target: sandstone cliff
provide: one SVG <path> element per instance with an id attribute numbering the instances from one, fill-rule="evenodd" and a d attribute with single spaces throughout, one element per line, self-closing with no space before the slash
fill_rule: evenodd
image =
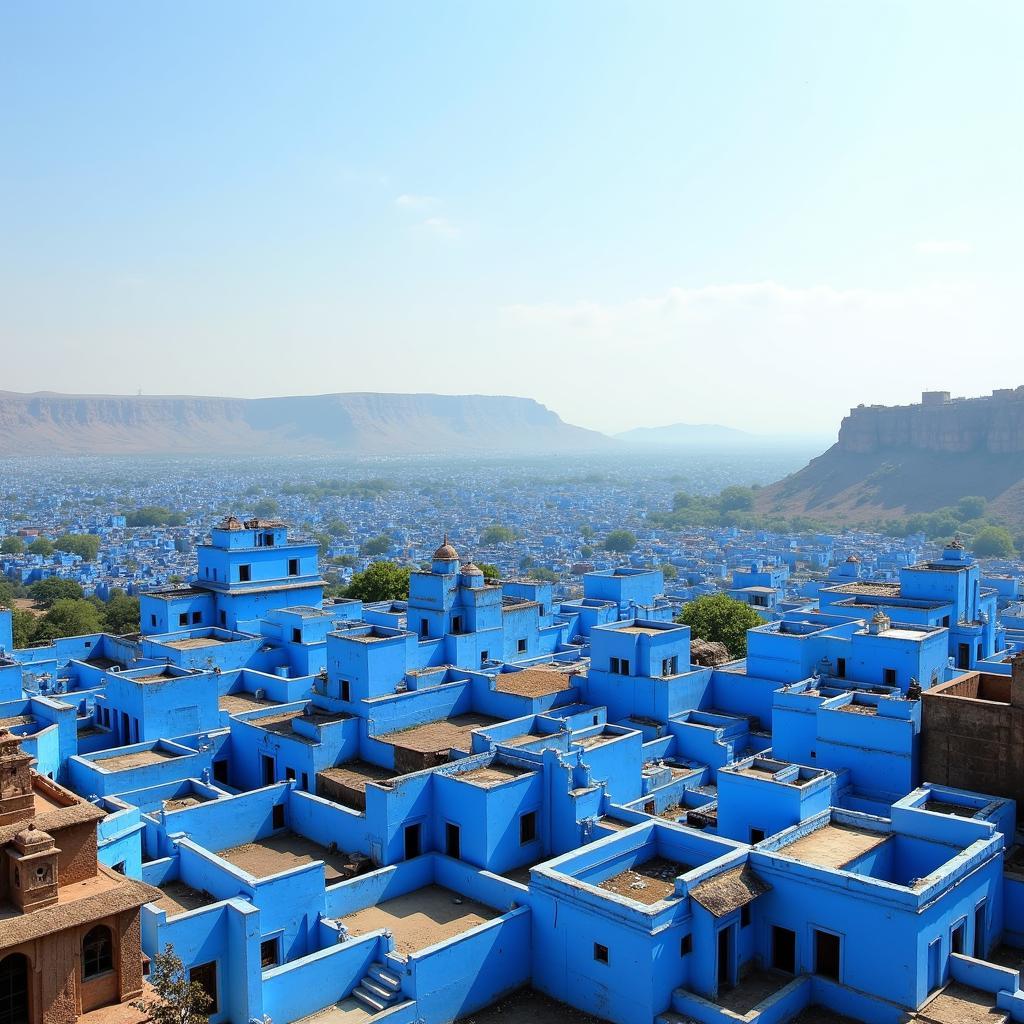
<path id="1" fill-rule="evenodd" d="M 988 499 L 990 512 L 1018 522 L 1024 520 L 1024 387 L 997 391 L 990 396 L 966 399 L 951 398 L 945 393 L 926 393 L 921 404 L 897 407 L 859 406 L 843 419 L 837 443 L 802 470 L 763 490 L 758 497 L 759 511 L 810 515 L 833 521 L 864 522 L 888 516 L 931 511 L 954 503 L 966 495 L 980 495 Z"/>
<path id="2" fill-rule="evenodd" d="M 24 394 L 0 391 L 0 455 L 35 454 L 351 454 L 488 453 L 586 450 L 613 444 L 604 435 L 566 424 L 554 413 L 533 400 L 498 396 L 462 396 L 358 393 L 260 399 L 243 399 L 179 396 L 79 396 L 48 393 Z"/>

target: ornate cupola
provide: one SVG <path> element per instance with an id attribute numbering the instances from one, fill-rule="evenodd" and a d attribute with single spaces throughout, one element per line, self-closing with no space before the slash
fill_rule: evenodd
<path id="1" fill-rule="evenodd" d="M 445 533 L 442 545 L 435 550 L 432 559 L 432 571 L 437 574 L 444 575 L 455 574 L 459 572 L 460 559 L 457 550 L 449 543 L 447 533 Z"/>
<path id="2" fill-rule="evenodd" d="M 9 890 L 12 901 L 25 913 L 57 903 L 58 898 L 58 857 L 60 852 L 52 836 L 31 823 L 17 835 L 8 851 L 9 871 Z"/>
<path id="3" fill-rule="evenodd" d="M 32 757 L 22 751 L 19 738 L 5 729 L 0 729 L 0 826 L 32 818 L 34 811 L 34 800 L 31 771 Z"/>

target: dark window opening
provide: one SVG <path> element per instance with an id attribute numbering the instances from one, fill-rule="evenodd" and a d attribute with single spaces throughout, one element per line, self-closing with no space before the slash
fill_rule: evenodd
<path id="1" fill-rule="evenodd" d="M 285 809 L 283 804 L 275 804 L 272 810 L 272 827 L 276 830 L 285 828 Z"/>
<path id="2" fill-rule="evenodd" d="M 740 919 L 741 927 L 746 928 L 751 924 L 751 908 L 749 903 L 741 906 Z"/>
<path id="3" fill-rule="evenodd" d="M 964 948 L 966 925 L 966 921 L 961 921 L 951 930 L 950 947 L 951 953 L 958 954 L 963 954 Z"/>
<path id="4" fill-rule="evenodd" d="M 427 618 L 422 618 L 420 625 L 420 636 L 424 638 L 429 637 L 429 622 Z"/>
<path id="5" fill-rule="evenodd" d="M 461 616 L 453 616 L 451 632 L 454 634 L 462 634 L 462 620 Z"/>
<path id="6" fill-rule="evenodd" d="M 112 870 L 120 874 L 124 875 L 126 872 L 126 862 L 123 860 L 116 863 L 112 866 Z"/>
<path id="7" fill-rule="evenodd" d="M 302 633 L 301 628 L 295 627 L 292 630 L 292 643 L 302 643 Z"/>
<path id="8" fill-rule="evenodd" d="M 630 673 L 630 663 L 628 659 L 621 659 L 620 664 L 620 670 L 622 675 L 628 676 Z"/>
<path id="9" fill-rule="evenodd" d="M 957 663 L 957 667 L 961 669 L 968 669 L 970 661 L 970 646 L 966 643 L 960 643 L 958 646 Z"/>
<path id="10" fill-rule="evenodd" d="M 203 990 L 210 998 L 211 1002 L 206 1011 L 209 1016 L 218 1013 L 217 984 L 217 965 L 214 961 L 204 964 L 194 966 L 189 972 L 189 977 L 191 981 L 198 983 Z"/>
<path id="11" fill-rule="evenodd" d="M 179 620 L 179 626 L 186 626 L 188 623 L 188 613 L 180 613 L 178 618 Z"/>
<path id="12" fill-rule="evenodd" d="M 285 777 L 287 781 L 294 781 L 296 778 L 296 770 L 290 767 L 286 767 L 285 773 Z"/>
<path id="13" fill-rule="evenodd" d="M 619 674 L 620 670 L 620 660 L 616 657 L 610 657 L 609 662 L 609 672 L 613 674 Z"/>
<path id="14" fill-rule="evenodd" d="M 228 784 L 229 778 L 229 762 L 225 759 L 213 761 L 213 779 L 217 782 Z"/>
<path id="15" fill-rule="evenodd" d="M 724 988 L 730 986 L 732 982 L 732 971 L 731 967 L 732 947 L 731 927 L 725 927 L 718 932 L 717 943 L 717 981 L 720 988 Z"/>
<path id="16" fill-rule="evenodd" d="M 537 836 L 537 818 L 535 810 L 522 815 L 520 818 L 520 844 L 524 845 L 535 840 Z"/>
<path id="17" fill-rule="evenodd" d="M 193 624 L 201 624 L 201 612 L 196 611 L 192 613 L 191 620 Z"/>
<path id="18" fill-rule="evenodd" d="M 155 614 L 151 614 L 150 618 L 151 620 L 151 626 L 156 627 L 157 623 L 157 618 Z"/>
<path id="19" fill-rule="evenodd" d="M 351 697 L 351 685 L 349 680 L 343 679 L 341 682 L 341 699 L 344 701 L 350 701 Z"/>
<path id="20" fill-rule="evenodd" d="M 947 615 L 942 618 L 942 626 L 949 628 L 950 623 L 950 616 Z"/>
<path id="21" fill-rule="evenodd" d="M 681 938 L 680 945 L 680 955 L 683 956 L 689 955 L 692 951 L 693 947 L 693 943 L 692 934 L 687 934 Z"/>
<path id="22" fill-rule="evenodd" d="M 524 638 L 520 638 L 517 643 L 517 649 L 518 653 L 525 653 L 527 650 L 527 640 Z"/>
<path id="23" fill-rule="evenodd" d="M 278 938 L 272 938 L 261 942 L 260 950 L 261 962 L 261 967 L 265 969 L 278 965 L 279 961 L 279 942 Z"/>
<path id="24" fill-rule="evenodd" d="M 309 786 L 308 777 L 308 773 L 303 772 L 301 776 L 301 786 L 303 791 L 308 791 Z"/>
<path id="25" fill-rule="evenodd" d="M 791 974 L 795 974 L 795 962 L 796 934 L 792 930 L 774 925 L 772 929 L 771 964 L 774 969 Z"/>
<path id="26" fill-rule="evenodd" d="M 249 582 L 251 579 L 251 565 L 247 564 L 242 564 L 238 566 L 239 576 L 239 582 Z"/>
<path id="27" fill-rule="evenodd" d="M 273 784 L 275 780 L 274 765 L 274 761 L 272 757 L 265 755 L 261 755 L 261 765 L 262 785 L 266 786 Z"/>
<path id="28" fill-rule="evenodd" d="M 450 822 L 445 825 L 445 851 L 446 855 L 455 859 L 459 859 L 461 851 L 461 831 L 459 826 Z"/>
<path id="29" fill-rule="evenodd" d="M 814 934 L 815 954 L 815 972 L 820 975 L 838 981 L 840 977 L 840 936 L 831 933 L 815 930 Z"/>
<path id="30" fill-rule="evenodd" d="M 404 855 L 406 859 L 410 859 L 419 856 L 421 852 L 421 824 L 413 824 L 405 827 L 404 834 Z"/>
<path id="31" fill-rule="evenodd" d="M 226 612 L 222 609 L 219 614 L 219 620 L 221 625 L 225 626 L 227 621 Z"/>
<path id="32" fill-rule="evenodd" d="M 28 959 L 22 954 L 15 953 L 7 956 L 0 963 L 0 1023 L 5 1024 L 29 1024 L 29 999 L 28 992 L 29 966 Z"/>
<path id="33" fill-rule="evenodd" d="M 986 919 L 985 906 L 985 901 L 978 904 L 975 910 L 974 957 L 977 959 L 985 959 L 987 952 L 987 945 L 985 931 L 985 923 Z"/>
<path id="34" fill-rule="evenodd" d="M 594 960 L 600 963 L 609 964 L 609 950 L 607 946 L 599 943 L 594 943 Z"/>
<path id="35" fill-rule="evenodd" d="M 486 664 L 489 660 L 489 651 L 483 650 L 480 654 L 481 665 Z"/>
<path id="36" fill-rule="evenodd" d="M 644 808 L 644 813 L 651 815 L 654 815 L 656 812 L 656 804 L 655 800 L 645 801 Z"/>
<path id="37" fill-rule="evenodd" d="M 82 973 L 84 979 L 89 979 L 113 970 L 113 942 L 110 928 L 100 925 L 91 929 L 85 936 L 82 942 Z"/>
<path id="38" fill-rule="evenodd" d="M 897 677 L 896 670 L 891 668 L 883 668 L 883 684 L 890 686 L 894 686 L 897 681 Z"/>
<path id="39" fill-rule="evenodd" d="M 299 576 L 299 561 L 296 557 L 288 560 L 288 576 Z"/>
<path id="40" fill-rule="evenodd" d="M 753 845 L 762 841 L 765 837 L 765 832 L 763 829 L 751 827 L 750 830 L 750 844 Z"/>
<path id="41" fill-rule="evenodd" d="M 839 678 L 846 678 L 846 658 L 844 657 L 837 658 L 836 676 Z"/>

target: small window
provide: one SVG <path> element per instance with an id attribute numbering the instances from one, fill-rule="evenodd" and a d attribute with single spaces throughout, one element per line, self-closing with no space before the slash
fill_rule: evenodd
<path id="1" fill-rule="evenodd" d="M 226 626 L 227 621 L 226 612 L 227 611 L 221 610 L 219 614 L 219 619 L 221 626 Z"/>
<path id="2" fill-rule="evenodd" d="M 610 657 L 609 662 L 609 672 L 613 674 L 620 674 L 620 659 L 617 657 Z"/>
<path id="3" fill-rule="evenodd" d="M 749 903 L 742 906 L 740 913 L 740 919 L 741 927 L 745 928 L 749 926 L 751 922 L 751 909 Z"/>
<path id="4" fill-rule="evenodd" d="M 693 947 L 693 943 L 692 934 L 687 934 L 682 937 L 680 941 L 680 955 L 683 956 L 689 955 L 692 951 Z"/>
<path id="5" fill-rule="evenodd" d="M 188 626 L 188 613 L 180 613 L 178 618 L 179 622 L 179 626 Z"/>
<path id="6" fill-rule="evenodd" d="M 191 620 L 193 624 L 200 624 L 202 616 L 200 611 L 196 611 L 192 613 Z"/>
<path id="7" fill-rule="evenodd" d="M 621 659 L 620 664 L 620 674 L 627 676 L 630 674 L 630 663 L 628 659 Z"/>
<path id="8" fill-rule="evenodd" d="M 291 634 L 293 643 L 302 643 L 302 633 L 301 628 L 294 627 Z"/>
<path id="9" fill-rule="evenodd" d="M 207 1008 L 206 1013 L 211 1016 L 218 1013 L 217 986 L 217 967 L 216 960 L 208 963 L 194 966 L 189 972 L 190 981 L 197 982 L 210 999 L 212 1001 Z"/>
<path id="10" fill-rule="evenodd" d="M 751 827 L 750 830 L 750 844 L 753 845 L 762 841 L 765 837 L 765 832 L 763 829 Z"/>
<path id="11" fill-rule="evenodd" d="M 451 632 L 454 634 L 462 634 L 462 618 L 459 616 L 453 616 Z"/>
<path id="12" fill-rule="evenodd" d="M 286 767 L 285 774 L 286 781 L 294 781 L 296 778 L 296 770 L 290 767 Z"/>
<path id="13" fill-rule="evenodd" d="M 155 614 L 151 614 L 150 618 L 151 620 L 151 625 L 152 627 L 156 627 L 157 623 L 157 618 Z"/>
<path id="14" fill-rule="evenodd" d="M 126 862 L 123 860 L 116 863 L 112 866 L 112 870 L 120 874 L 124 875 L 126 872 Z"/>
<path id="15" fill-rule="evenodd" d="M 486 664 L 489 660 L 489 651 L 485 650 L 481 652 L 480 657 L 481 665 Z"/>
<path id="16" fill-rule="evenodd" d="M 301 778 L 301 784 L 302 790 L 308 792 L 309 784 L 308 777 L 308 773 L 303 772 Z"/>
<path id="17" fill-rule="evenodd" d="M 288 576 L 299 576 L 299 561 L 296 557 L 288 560 Z"/>
<path id="18" fill-rule="evenodd" d="M 883 681 L 885 685 L 892 686 L 896 684 L 897 678 L 896 670 L 891 668 L 885 668 L 883 671 Z"/>
<path id="19" fill-rule="evenodd" d="M 260 946 L 261 968 L 266 969 L 275 966 L 279 963 L 279 938 L 273 938 L 262 941 Z"/>
<path id="20" fill-rule="evenodd" d="M 539 615 L 544 617 L 545 613 L 545 606 L 542 602 L 539 606 Z"/>
<path id="21" fill-rule="evenodd" d="M 527 640 L 524 638 L 520 638 L 517 643 L 517 649 L 518 653 L 525 653 L 527 650 Z"/>
<path id="22" fill-rule="evenodd" d="M 607 946 L 599 943 L 594 943 L 594 960 L 600 963 L 609 964 L 609 950 Z"/>
<path id="23" fill-rule="evenodd" d="M 251 581 L 251 565 L 247 564 L 240 564 L 238 568 L 239 574 L 239 582 L 247 582 Z"/>
<path id="24" fill-rule="evenodd" d="M 846 674 L 846 657 L 839 657 L 837 660 L 836 674 L 837 678 L 845 678 Z"/>
<path id="25" fill-rule="evenodd" d="M 425 638 L 429 636 L 429 621 L 425 618 L 421 618 L 420 629 L 420 636 Z"/>
<path id="26" fill-rule="evenodd" d="M 533 841 L 537 838 L 537 818 L 535 810 L 521 815 L 520 820 L 520 844 L 524 845 Z"/>
<path id="27" fill-rule="evenodd" d="M 285 809 L 283 804 L 278 804 L 273 806 L 272 815 L 272 826 L 275 830 L 285 828 Z"/>
<path id="28" fill-rule="evenodd" d="M 656 802 L 653 800 L 651 800 L 644 803 L 644 813 L 651 815 L 654 815 L 656 812 Z"/>
<path id="29" fill-rule="evenodd" d="M 948 628 L 950 625 L 950 616 L 947 615 L 942 618 L 942 626 Z"/>
<path id="30" fill-rule="evenodd" d="M 343 679 L 341 682 L 341 699 L 346 702 L 351 700 L 351 684 L 349 680 Z"/>
<path id="31" fill-rule="evenodd" d="M 83 978 L 89 979 L 113 970 L 113 947 L 112 936 L 109 928 L 100 925 L 91 929 L 85 936 L 82 942 L 82 968 Z"/>

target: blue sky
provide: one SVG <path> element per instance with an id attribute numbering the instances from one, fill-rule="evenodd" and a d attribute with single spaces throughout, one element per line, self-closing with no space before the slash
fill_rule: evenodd
<path id="1" fill-rule="evenodd" d="M 712 3 L 190 3 L 16 3 L 1 11 L 0 330 L 4 355 L 0 389 L 258 395 L 364 390 L 518 394 L 536 398 L 577 424 L 610 430 L 678 421 L 719 422 L 758 431 L 829 432 L 854 403 L 911 401 L 924 388 L 970 393 L 1024 383 L 1021 324 L 1024 151 L 1024 6 L 1018 2 L 716 0 Z"/>

